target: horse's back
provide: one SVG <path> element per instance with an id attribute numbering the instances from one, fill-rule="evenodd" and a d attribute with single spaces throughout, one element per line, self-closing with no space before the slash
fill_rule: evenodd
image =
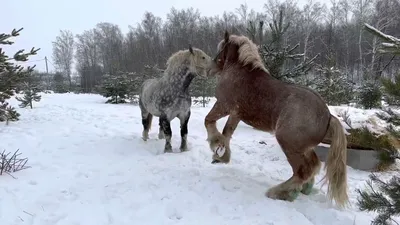
<path id="1" fill-rule="evenodd" d="M 244 83 L 251 84 L 247 86 L 246 94 L 254 99 L 269 105 L 268 110 L 274 112 L 281 114 L 285 110 L 285 114 L 297 114 L 304 113 L 308 115 L 315 114 L 329 113 L 329 109 L 321 96 L 316 92 L 310 88 L 295 84 L 289 84 L 274 78 L 262 70 L 261 72 L 255 73 L 253 77 L 249 76 L 245 78 Z"/>
<path id="2" fill-rule="evenodd" d="M 279 88 L 273 89 L 277 92 L 286 92 L 285 97 L 280 101 L 282 102 L 278 108 L 280 109 L 276 124 L 276 130 L 280 130 L 280 136 L 290 137 L 294 144 L 306 140 L 310 143 L 317 144 L 321 142 L 327 131 L 331 115 L 328 107 L 320 95 L 312 89 L 298 85 L 287 84 L 282 82 Z"/>
<path id="3" fill-rule="evenodd" d="M 148 111 L 155 116 L 159 117 L 163 114 L 167 115 L 168 121 L 182 114 L 186 114 L 190 111 L 191 103 L 191 99 L 189 94 L 185 93 L 181 93 L 177 91 L 167 82 L 161 79 L 153 78 L 154 79 L 149 79 L 143 82 L 141 89 L 140 101 L 144 108 Z"/>
<path id="4" fill-rule="evenodd" d="M 326 131 L 330 115 L 329 109 L 319 94 L 309 88 L 285 83 L 272 77 L 264 71 L 259 70 L 257 71 L 247 72 L 234 77 L 226 77 L 219 87 L 219 97 L 225 100 L 229 104 L 234 104 L 243 122 L 256 128 L 264 131 L 273 132 L 280 128 L 285 130 L 297 136 L 300 131 L 309 136 L 313 136 L 317 139 L 320 139 L 322 130 Z"/>

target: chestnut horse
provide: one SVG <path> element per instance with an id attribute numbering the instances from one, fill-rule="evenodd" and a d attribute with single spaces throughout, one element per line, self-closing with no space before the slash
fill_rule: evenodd
<path id="1" fill-rule="evenodd" d="M 327 136 L 332 137 L 332 141 L 325 166 L 328 185 L 328 194 L 330 201 L 335 200 L 340 207 L 344 207 L 348 203 L 346 162 L 347 140 L 342 126 L 339 120 L 331 114 L 327 106 L 321 96 L 310 89 L 296 85 L 285 83 L 271 76 L 265 67 L 258 52 L 258 48 L 251 40 L 244 36 L 231 35 L 225 31 L 225 37 L 218 45 L 218 52 L 210 69 L 209 76 L 218 75 L 219 79 L 216 89 L 216 102 L 205 119 L 209 145 L 214 154 L 212 163 L 229 163 L 231 155 L 230 146 L 230 140 L 239 122 L 241 121 L 259 130 L 275 134 L 276 139 L 286 156 L 289 163 L 294 173 L 291 178 L 269 189 L 265 195 L 270 198 L 290 201 L 294 201 L 301 192 L 306 195 L 310 194 L 315 181 L 315 176 L 321 168 L 321 163 L 313 149 Z M 225 116 L 229 116 L 221 135 L 216 126 L 216 122 Z"/>

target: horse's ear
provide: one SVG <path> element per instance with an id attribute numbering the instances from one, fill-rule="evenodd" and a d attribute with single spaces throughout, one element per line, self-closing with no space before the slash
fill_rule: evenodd
<path id="1" fill-rule="evenodd" d="M 228 43 L 229 39 L 229 33 L 226 29 L 224 37 L 225 43 Z"/>
<path id="2" fill-rule="evenodd" d="M 189 49 L 190 53 L 194 55 L 194 52 L 191 44 L 189 44 Z"/>

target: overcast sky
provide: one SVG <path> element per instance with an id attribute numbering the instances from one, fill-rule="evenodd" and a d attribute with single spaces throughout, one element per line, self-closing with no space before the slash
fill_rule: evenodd
<path id="1" fill-rule="evenodd" d="M 261 12 L 266 1 L 260 0 L 154 0 L 58 0 L 2 0 L 1 9 L 4 20 L 0 24 L 0 33 L 4 32 L 9 33 L 14 29 L 25 28 L 21 31 L 21 35 L 15 40 L 15 44 L 4 49 L 6 53 L 12 54 L 21 49 L 29 50 L 33 47 L 41 48 L 37 55 L 30 57 L 30 62 L 23 65 L 31 65 L 36 64 L 36 70 L 45 71 L 45 61 L 39 61 L 46 56 L 50 60 L 49 67 L 49 71 L 55 70 L 52 64 L 52 47 L 51 43 L 59 33 L 59 30 L 69 29 L 74 35 L 95 27 L 98 22 L 109 22 L 119 25 L 124 34 L 128 31 L 128 25 L 135 25 L 140 22 L 145 11 L 149 11 L 158 16 L 164 19 L 172 7 L 179 9 L 192 7 L 199 10 L 203 16 L 209 16 L 220 15 L 225 11 L 233 11 L 242 4 L 247 3 L 250 9 Z M 299 6 L 301 6 L 308 0 L 299 0 Z M 321 2 L 329 2 L 329 0 L 318 0 Z"/>

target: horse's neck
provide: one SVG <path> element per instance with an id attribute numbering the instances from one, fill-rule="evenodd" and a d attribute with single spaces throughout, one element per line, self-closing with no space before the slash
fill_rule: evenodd
<path id="1" fill-rule="evenodd" d="M 193 73 L 190 73 L 186 75 L 182 84 L 183 89 L 185 92 L 189 90 L 189 87 L 193 80 L 195 76 Z"/>
<path id="2" fill-rule="evenodd" d="M 171 87 L 176 89 L 178 91 L 187 92 L 191 83 L 195 76 L 194 74 L 189 72 L 188 69 L 189 68 L 182 68 L 177 74 L 171 73 L 165 75 L 163 80 L 166 84 L 171 86 Z"/>

